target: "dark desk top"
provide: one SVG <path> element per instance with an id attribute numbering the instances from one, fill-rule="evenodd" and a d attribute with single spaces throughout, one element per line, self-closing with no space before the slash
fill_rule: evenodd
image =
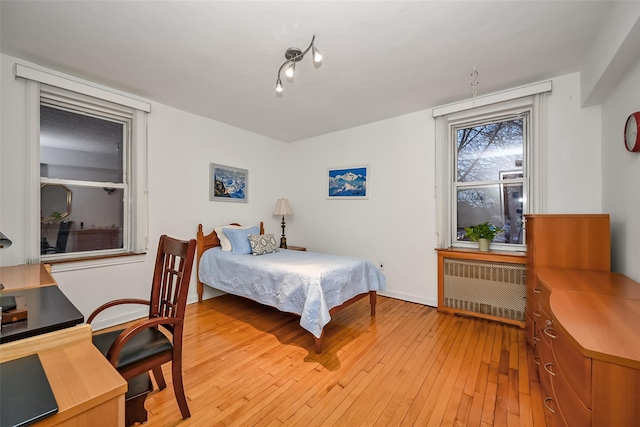
<path id="1" fill-rule="evenodd" d="M 2 325 L 0 332 L 0 344 L 34 336 L 70 327 L 81 323 L 85 320 L 82 314 L 61 291 L 57 285 L 8 292 L 2 292 L 2 296 L 24 296 L 27 308 L 27 320 L 20 321 L 10 324 Z"/>

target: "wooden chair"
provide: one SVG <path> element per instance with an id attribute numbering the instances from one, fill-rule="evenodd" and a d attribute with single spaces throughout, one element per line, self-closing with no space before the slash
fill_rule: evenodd
<path id="1" fill-rule="evenodd" d="M 160 238 L 153 277 L 150 301 L 135 299 L 119 299 L 104 304 L 98 308 L 89 316 L 87 323 L 91 323 L 96 316 L 105 309 L 123 304 L 145 304 L 150 306 L 148 318 L 138 320 L 126 329 L 93 335 L 93 343 L 106 357 L 127 381 L 131 380 L 151 370 L 160 389 L 164 389 L 166 385 L 161 368 L 164 363 L 172 361 L 172 375 L 174 391 L 183 419 L 190 418 L 190 413 L 183 387 L 182 374 L 182 350 L 183 330 L 187 296 L 196 245 L 195 239 L 188 241 L 180 241 L 164 235 Z M 162 326 L 169 334 L 163 333 L 157 326 Z"/>

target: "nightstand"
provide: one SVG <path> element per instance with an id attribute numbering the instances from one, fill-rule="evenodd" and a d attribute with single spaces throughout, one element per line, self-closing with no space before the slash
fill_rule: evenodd
<path id="1" fill-rule="evenodd" d="M 296 246 L 288 245 L 287 249 L 291 250 L 300 251 L 306 251 L 306 247 Z"/>

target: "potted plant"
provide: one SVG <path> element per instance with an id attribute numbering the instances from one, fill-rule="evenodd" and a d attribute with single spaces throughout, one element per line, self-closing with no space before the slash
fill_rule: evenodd
<path id="1" fill-rule="evenodd" d="M 477 241 L 479 244 L 479 251 L 488 251 L 490 243 L 495 237 L 504 230 L 486 222 L 485 223 L 464 228 L 467 237 L 473 242 Z"/>

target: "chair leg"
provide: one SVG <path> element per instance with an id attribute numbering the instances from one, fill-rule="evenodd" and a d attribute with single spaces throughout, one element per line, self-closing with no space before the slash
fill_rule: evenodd
<path id="1" fill-rule="evenodd" d="M 162 371 L 161 366 L 157 366 L 153 368 L 152 367 L 152 371 L 157 384 L 160 390 L 162 390 L 166 388 L 166 384 Z"/>
<path id="2" fill-rule="evenodd" d="M 179 406 L 183 419 L 190 418 L 190 410 L 189 410 L 183 385 L 182 374 L 181 357 L 174 357 L 172 364 L 172 377 L 174 390 L 177 402 Z"/>

